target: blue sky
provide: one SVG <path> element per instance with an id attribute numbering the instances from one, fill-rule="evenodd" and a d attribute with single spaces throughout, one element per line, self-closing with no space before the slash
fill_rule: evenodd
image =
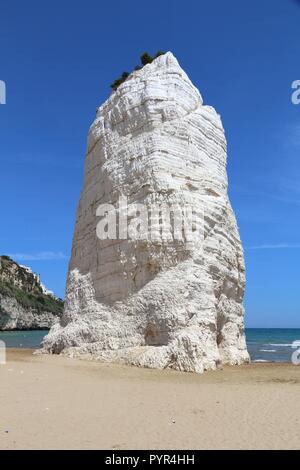
<path id="1" fill-rule="evenodd" d="M 87 131 L 95 115 L 96 107 L 110 95 L 109 84 L 124 70 L 133 69 L 143 51 L 171 50 L 200 91 L 206 104 L 213 105 L 221 115 L 228 139 L 228 168 L 231 200 L 236 213 L 245 250 L 247 274 L 246 305 L 246 325 L 252 327 L 299 327 L 300 287 L 300 106 L 291 104 L 292 82 L 300 78 L 299 59 L 300 29 L 300 2 L 289 0 L 218 0 L 152 1 L 148 3 L 134 0 L 108 2 L 55 0 L 35 1 L 1 0 L 0 35 L 0 79 L 7 83 L 7 105 L 0 105 L 0 167 L 1 171 L 0 202 L 1 217 L 0 250 L 1 254 L 22 254 L 20 262 L 30 266 L 40 274 L 44 283 L 58 295 L 63 296 L 77 203 L 81 187 Z"/>

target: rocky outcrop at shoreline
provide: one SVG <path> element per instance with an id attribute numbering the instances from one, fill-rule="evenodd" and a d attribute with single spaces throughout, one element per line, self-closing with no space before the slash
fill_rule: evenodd
<path id="1" fill-rule="evenodd" d="M 59 320 L 63 310 L 63 302 L 48 291 L 41 283 L 39 277 L 28 268 L 20 265 L 7 256 L 0 256 L 0 330 L 48 329 Z"/>

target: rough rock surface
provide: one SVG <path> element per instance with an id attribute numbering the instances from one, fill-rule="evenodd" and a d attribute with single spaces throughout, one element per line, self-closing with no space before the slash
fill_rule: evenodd
<path id="1" fill-rule="evenodd" d="M 58 321 L 59 315 L 48 311 L 38 311 L 37 309 L 25 307 L 16 300 L 16 298 L 5 296 L 0 293 L 0 330 L 6 331 L 13 330 L 37 330 L 44 329 L 46 330 L 50 328 Z"/>
<path id="2" fill-rule="evenodd" d="M 89 132 L 84 184 L 79 204 L 67 285 L 65 308 L 61 321 L 53 327 L 44 341 L 44 351 L 89 357 L 109 361 L 119 361 L 140 366 L 159 368 L 171 367 L 179 370 L 201 372 L 208 369 L 214 369 L 221 363 L 240 364 L 249 360 L 245 342 L 243 297 L 245 280 L 243 253 L 235 218 L 227 195 L 226 142 L 220 117 L 212 107 L 203 105 L 202 98 L 170 52 L 159 57 L 139 71 L 133 72 L 99 109 Z M 110 203 L 116 207 L 120 196 L 127 196 L 129 204 L 190 204 L 204 214 L 204 231 L 199 243 L 189 244 L 185 237 L 180 241 L 161 233 L 154 240 L 113 239 L 101 240 L 97 238 L 96 227 L 99 220 L 95 213 L 99 204 Z"/>
<path id="3" fill-rule="evenodd" d="M 63 304 L 61 300 L 55 298 L 41 283 L 39 277 L 28 268 L 20 265 L 6 256 L 0 256 L 0 330 L 47 329 L 57 322 L 62 313 L 63 308 Z"/>

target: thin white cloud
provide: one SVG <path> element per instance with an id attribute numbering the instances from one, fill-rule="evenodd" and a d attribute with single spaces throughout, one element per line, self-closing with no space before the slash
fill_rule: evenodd
<path id="1" fill-rule="evenodd" d="M 47 261 L 64 259 L 66 258 L 65 254 L 61 252 L 45 251 L 44 252 L 40 252 L 35 254 L 16 253 L 10 254 L 8 256 L 17 261 Z"/>
<path id="2" fill-rule="evenodd" d="M 282 243 L 278 244 L 265 244 L 253 246 L 246 247 L 245 249 L 248 250 L 257 250 L 276 249 L 299 249 L 300 247 L 300 243 L 298 244 L 291 244 L 285 243 Z"/>

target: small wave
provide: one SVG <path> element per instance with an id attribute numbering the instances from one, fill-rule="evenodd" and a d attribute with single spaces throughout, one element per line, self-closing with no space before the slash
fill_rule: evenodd
<path id="1" fill-rule="evenodd" d="M 258 359 L 251 362 L 260 362 L 264 363 L 265 362 L 269 362 L 269 361 L 261 359 Z"/>
<path id="2" fill-rule="evenodd" d="M 258 351 L 263 352 L 276 352 L 276 349 L 261 349 Z"/>
<path id="3" fill-rule="evenodd" d="M 293 343 L 270 343 L 268 344 L 267 345 L 267 346 L 280 347 L 292 347 L 293 345 Z"/>

